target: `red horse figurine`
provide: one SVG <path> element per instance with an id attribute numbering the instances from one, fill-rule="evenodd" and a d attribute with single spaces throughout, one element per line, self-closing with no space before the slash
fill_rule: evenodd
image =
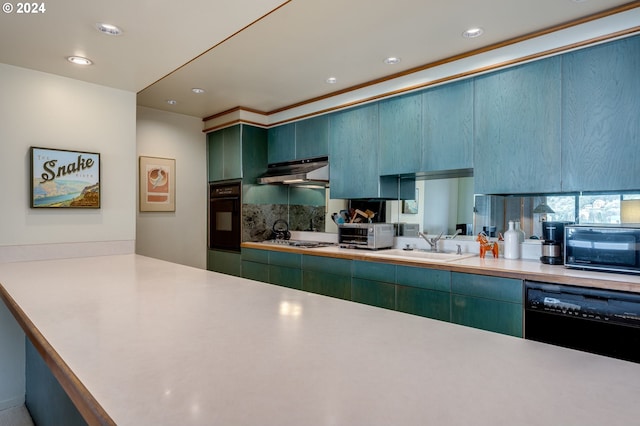
<path id="1" fill-rule="evenodd" d="M 480 243 L 480 258 L 484 258 L 487 251 L 492 252 L 494 258 L 499 258 L 498 246 L 498 242 L 490 242 L 485 234 L 482 231 L 478 236 L 476 240 Z"/>

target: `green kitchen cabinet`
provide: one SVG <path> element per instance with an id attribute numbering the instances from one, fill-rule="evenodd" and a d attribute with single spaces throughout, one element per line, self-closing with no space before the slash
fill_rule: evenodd
<path id="1" fill-rule="evenodd" d="M 331 197 L 344 199 L 359 198 L 374 198 L 380 195 L 378 165 L 378 103 L 370 104 L 330 114 L 330 128 L 329 145 Z"/>
<path id="2" fill-rule="evenodd" d="M 379 141 L 380 175 L 387 175 L 420 172 L 420 156 L 415 154 L 422 151 L 422 95 L 417 93 L 382 100 L 379 104 Z"/>
<path id="3" fill-rule="evenodd" d="M 552 57 L 474 78 L 475 89 L 474 106 L 474 173 L 475 193 L 490 194 L 552 193 L 561 191 L 561 57 Z"/>
<path id="4" fill-rule="evenodd" d="M 268 163 L 271 164 L 295 160 L 295 122 L 273 127 L 268 129 L 267 137 L 268 141 Z"/>
<path id="5" fill-rule="evenodd" d="M 208 250 L 207 263 L 207 270 L 213 271 L 236 276 L 242 276 L 242 259 L 240 253 L 218 250 Z"/>
<path id="6" fill-rule="evenodd" d="M 563 99 L 562 106 L 562 191 L 610 191 L 637 190 L 640 186 L 640 35 L 572 52 L 563 55 L 562 80 Z"/>
<path id="7" fill-rule="evenodd" d="M 474 91 L 473 81 L 469 79 L 463 81 L 446 84 L 422 92 L 422 132 L 424 141 L 423 145 L 420 171 L 428 173 L 459 170 L 473 169 L 473 143 Z"/>
<path id="8" fill-rule="evenodd" d="M 396 298 L 395 273 L 396 267 L 395 265 L 376 262 L 359 261 L 355 260 L 352 265 L 352 291 L 351 300 L 357 302 L 388 309 L 396 309 Z"/>
<path id="9" fill-rule="evenodd" d="M 315 293 L 347 300 L 351 300 L 351 260 L 309 255 L 303 255 L 302 260 L 302 290 L 313 293 Z"/>
<path id="10" fill-rule="evenodd" d="M 322 157 L 327 157 L 329 153 L 329 115 L 322 115 L 299 121 L 295 123 L 295 160 Z"/>
<path id="11" fill-rule="evenodd" d="M 268 282 L 278 285 L 296 289 L 302 289 L 302 254 L 273 251 L 269 251 L 269 259 Z"/>
<path id="12" fill-rule="evenodd" d="M 442 270 L 424 268 L 420 267 L 398 266 L 396 272 L 397 294 L 397 310 L 403 312 L 445 321 L 450 321 L 450 300 L 451 272 Z"/>
<path id="13" fill-rule="evenodd" d="M 241 251 L 241 277 L 264 282 L 268 282 L 269 276 L 269 251 L 263 250 L 243 248 Z"/>
<path id="14" fill-rule="evenodd" d="M 307 119 L 270 128 L 268 131 L 268 164 L 293 161 L 298 160 L 328 156 L 329 120 L 328 114 Z"/>
<path id="15" fill-rule="evenodd" d="M 267 159 L 267 130 L 243 124 L 233 126 L 212 132 L 207 135 L 208 177 L 208 181 L 215 181 L 241 179 L 253 184 L 258 176 L 266 171 Z"/>
<path id="16" fill-rule="evenodd" d="M 523 337 L 523 280 L 472 274 L 452 272 L 451 277 L 451 321 L 455 323 L 518 337 Z"/>

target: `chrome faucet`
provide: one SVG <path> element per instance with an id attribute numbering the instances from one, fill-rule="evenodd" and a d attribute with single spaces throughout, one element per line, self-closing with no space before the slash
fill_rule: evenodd
<path id="1" fill-rule="evenodd" d="M 455 233 L 450 237 L 445 237 L 448 239 L 452 239 L 456 238 L 456 236 L 461 234 L 462 232 L 462 230 L 461 229 L 457 229 Z"/>
<path id="2" fill-rule="evenodd" d="M 437 245 L 438 241 L 442 238 L 443 232 L 442 232 L 436 237 L 429 237 L 423 233 L 419 231 L 419 235 L 429 244 L 432 251 L 437 251 Z"/>

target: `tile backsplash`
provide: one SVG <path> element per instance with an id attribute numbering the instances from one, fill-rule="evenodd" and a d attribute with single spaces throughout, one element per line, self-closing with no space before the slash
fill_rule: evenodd
<path id="1" fill-rule="evenodd" d="M 276 220 L 283 219 L 288 222 L 290 231 L 315 231 L 324 232 L 325 228 L 325 206 L 294 205 L 280 204 L 243 204 L 242 209 L 242 241 L 261 241 L 270 239 L 273 225 Z"/>

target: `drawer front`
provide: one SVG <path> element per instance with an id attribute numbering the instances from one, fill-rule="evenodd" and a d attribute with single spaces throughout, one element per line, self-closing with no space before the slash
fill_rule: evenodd
<path id="1" fill-rule="evenodd" d="M 358 261 L 353 261 L 353 277 L 382 282 L 393 283 L 395 282 L 396 267 L 395 265 L 376 262 Z"/>
<path id="2" fill-rule="evenodd" d="M 338 259 L 326 257 L 307 255 L 303 255 L 302 260 L 302 266 L 305 271 L 328 272 L 337 275 L 351 276 L 351 267 L 352 261 L 345 259 Z"/>
<path id="3" fill-rule="evenodd" d="M 241 252 L 242 254 L 242 260 L 254 262 L 267 264 L 269 256 L 270 251 L 266 250 L 253 249 L 247 248 L 243 248 Z"/>
<path id="4" fill-rule="evenodd" d="M 401 285 L 426 289 L 435 290 L 446 292 L 450 292 L 451 288 L 451 272 L 442 270 L 428 269 L 419 267 L 399 266 L 398 265 L 396 273 L 396 283 Z"/>
<path id="5" fill-rule="evenodd" d="M 461 294 L 478 297 L 515 303 L 522 304 L 523 298 L 523 284 L 522 280 L 498 277 L 470 274 L 453 272 L 451 276 L 451 292 L 457 294 Z"/>
<path id="6" fill-rule="evenodd" d="M 281 252 L 275 251 L 269 253 L 269 265 L 275 265 L 301 269 L 302 260 L 302 255 L 294 253 Z"/>

